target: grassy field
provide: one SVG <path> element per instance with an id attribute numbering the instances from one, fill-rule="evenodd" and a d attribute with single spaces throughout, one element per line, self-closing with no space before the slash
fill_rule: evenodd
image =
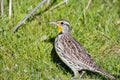
<path id="1" fill-rule="evenodd" d="M 62 18 L 69 20 L 71 24 L 72 29 L 71 32 L 75 39 L 76 39 L 89 51 L 91 55 L 100 67 L 114 75 L 118 80 L 120 79 L 120 1 L 118 0 L 98 0 L 100 1 L 94 0 L 92 1 L 88 9 L 85 10 L 88 0 L 68 0 L 70 1 L 66 5 L 62 5 L 55 9 L 49 12 L 49 8 L 60 2 L 62 0 L 53 0 L 53 3 L 52 1 L 48 7 L 45 3 L 39 10 L 37 10 L 34 14 L 32 14 L 36 16 L 31 16 L 19 29 L 16 33 L 13 33 L 12 30 L 13 28 L 18 22 L 20 20 L 37 5 L 40 0 L 24 0 L 26 1 L 18 0 L 13 0 L 13 14 L 11 19 L 8 19 L 8 3 L 4 0 L 5 10 L 4 8 L 5 13 L 4 17 L 0 19 L 0 80 L 47 80 L 56 79 L 56 80 L 60 79 L 62 80 L 67 78 L 71 78 L 73 74 L 72 71 L 61 62 L 55 52 L 53 47 L 54 39 L 58 32 L 56 27 L 47 23 L 50 21 L 52 21 L 57 19 Z M 88 72 L 82 77 L 84 78 L 97 79 L 101 80 L 105 79 L 110 80 L 99 74 L 90 72 Z M 45 10 L 47 9 L 48 11 Z"/>

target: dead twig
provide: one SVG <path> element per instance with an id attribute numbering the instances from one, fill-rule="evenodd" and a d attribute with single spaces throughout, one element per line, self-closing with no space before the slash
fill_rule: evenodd
<path id="1" fill-rule="evenodd" d="M 87 5 L 85 9 L 88 9 L 92 0 L 89 0 Z"/>
<path id="2" fill-rule="evenodd" d="M 4 4 L 3 0 L 0 0 L 1 11 L 1 15 L 3 18 L 4 14 L 4 8 L 3 4 Z"/>
<path id="3" fill-rule="evenodd" d="M 65 3 L 67 3 L 68 0 L 63 0 L 63 1 L 59 3 L 51 8 L 49 9 L 52 10 Z"/>
<path id="4" fill-rule="evenodd" d="M 35 12 L 39 7 L 43 5 L 43 3 L 44 3 L 48 0 L 44 0 L 41 2 L 31 11 L 21 20 L 19 21 L 17 25 L 13 28 L 13 32 L 15 33 L 22 24 Z"/>
<path id="5" fill-rule="evenodd" d="M 92 0 L 89 0 L 87 5 L 83 11 L 82 11 L 84 19 L 84 24 L 86 24 L 86 16 L 85 12 L 89 7 Z"/>
<path id="6" fill-rule="evenodd" d="M 9 20 L 11 18 L 12 14 L 12 0 L 9 0 Z"/>
<path id="7" fill-rule="evenodd" d="M 51 0 L 47 0 L 47 5 L 49 5 L 50 1 Z"/>
<path id="8" fill-rule="evenodd" d="M 92 1 L 93 0 L 89 0 L 86 6 L 83 10 L 82 13 L 86 12 L 84 11 L 88 9 Z"/>

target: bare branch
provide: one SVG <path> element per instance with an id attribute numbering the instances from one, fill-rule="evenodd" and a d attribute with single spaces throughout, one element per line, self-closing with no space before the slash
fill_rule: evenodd
<path id="1" fill-rule="evenodd" d="M 9 0 L 9 20 L 11 18 L 12 14 L 12 0 Z"/>
<path id="2" fill-rule="evenodd" d="M 1 15 L 3 18 L 4 14 L 4 8 L 3 4 L 4 4 L 3 0 L 0 0 L 1 10 Z"/>
<path id="3" fill-rule="evenodd" d="M 39 7 L 43 5 L 43 3 L 44 3 L 48 0 L 44 0 L 41 2 L 31 11 L 21 20 L 19 21 L 17 25 L 13 28 L 13 32 L 15 33 L 22 24 L 35 12 Z"/>
<path id="4" fill-rule="evenodd" d="M 86 16 L 85 12 L 89 7 L 92 0 L 89 0 L 87 5 L 83 11 L 82 11 L 84 19 L 84 24 L 86 24 Z"/>
<path id="5" fill-rule="evenodd" d="M 52 10 L 65 3 L 67 3 L 68 0 L 65 0 L 61 2 L 49 9 Z"/>
<path id="6" fill-rule="evenodd" d="M 85 9 L 88 9 L 92 0 L 89 0 L 89 1 Z"/>
<path id="7" fill-rule="evenodd" d="M 51 0 L 47 0 L 47 5 L 49 5 L 50 1 Z"/>

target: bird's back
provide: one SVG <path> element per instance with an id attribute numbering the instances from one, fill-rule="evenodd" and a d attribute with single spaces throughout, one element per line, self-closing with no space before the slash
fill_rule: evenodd
<path id="1" fill-rule="evenodd" d="M 93 60 L 89 54 L 84 48 L 81 44 L 78 44 L 80 43 L 76 41 L 71 35 L 72 34 L 60 34 L 62 35 L 58 35 L 55 41 L 55 47 L 57 52 L 59 56 L 63 61 L 64 62 L 69 66 L 71 65 L 77 69 L 78 70 L 86 69 L 91 70 L 97 69 L 99 68 L 96 64 L 94 60 Z"/>

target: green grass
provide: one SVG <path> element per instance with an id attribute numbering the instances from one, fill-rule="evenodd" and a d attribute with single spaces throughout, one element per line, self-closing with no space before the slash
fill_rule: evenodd
<path id="1" fill-rule="evenodd" d="M 12 29 L 18 22 L 20 20 L 30 11 L 38 4 L 39 0 L 24 0 L 23 2 L 20 0 L 13 0 L 13 14 L 11 19 L 8 19 L 7 1 L 6 3 L 5 1 L 5 16 L 2 18 L 0 18 L 0 80 L 51 80 L 52 78 L 59 79 L 71 78 L 73 74 L 72 74 L 70 70 L 68 70 L 60 65 L 61 63 L 60 61 L 56 62 L 52 59 L 56 57 L 56 55 L 53 55 L 54 51 L 52 51 L 53 47 L 54 38 L 57 34 L 58 33 L 56 27 L 47 23 L 48 21 L 52 21 L 57 19 L 59 18 L 63 18 L 69 20 L 71 24 L 72 29 L 71 32 L 74 37 L 87 49 L 100 67 L 114 75 L 117 79 L 120 79 L 120 6 L 119 8 L 120 1 L 118 0 L 93 0 L 87 10 L 85 10 L 85 14 L 82 13 L 86 6 L 88 1 L 86 0 L 69 0 L 68 4 L 66 5 L 62 5 L 59 7 L 51 11 L 46 12 L 44 11 L 47 7 L 46 3 L 35 13 L 34 14 L 41 12 L 42 13 L 36 16 L 31 16 L 19 29 L 15 34 L 11 31 Z M 95 73 L 87 72 L 82 78 L 98 79 L 102 80 L 105 79 L 104 77 L 99 74 Z M 46 40 L 44 41 L 43 42 L 41 38 L 43 37 L 46 36 Z M 56 1 L 53 5 L 57 4 L 60 0 Z"/>

